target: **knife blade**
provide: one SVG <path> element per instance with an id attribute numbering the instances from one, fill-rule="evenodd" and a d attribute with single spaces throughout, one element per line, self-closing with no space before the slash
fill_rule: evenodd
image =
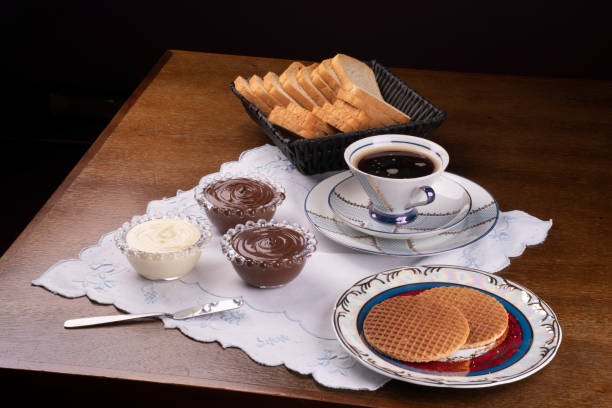
<path id="1" fill-rule="evenodd" d="M 178 311 L 171 315 L 173 319 L 181 320 L 189 318 L 201 316 L 240 308 L 244 303 L 243 298 L 234 298 L 232 299 L 227 299 L 189 308 L 179 311 Z"/>
<path id="2" fill-rule="evenodd" d="M 172 317 L 173 319 L 180 320 L 232 310 L 239 308 L 244 304 L 243 298 L 232 298 L 191 307 L 172 313 L 161 312 L 157 313 L 131 314 L 104 316 L 81 318 L 73 319 L 65 321 L 64 328 L 72 328 L 106 324 L 110 323 L 136 319 L 164 316 Z"/>

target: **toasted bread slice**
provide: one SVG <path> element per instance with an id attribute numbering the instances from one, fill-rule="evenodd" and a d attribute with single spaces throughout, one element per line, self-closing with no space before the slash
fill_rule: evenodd
<path id="1" fill-rule="evenodd" d="M 357 87 L 353 87 L 350 91 L 344 89 L 340 89 L 337 94 L 338 98 L 364 111 L 372 120 L 375 126 L 387 126 L 395 124 L 408 122 L 411 119 L 406 115 L 389 104 L 369 94 Z"/>
<path id="2" fill-rule="evenodd" d="M 313 84 L 321 93 L 325 95 L 329 103 L 333 103 L 336 98 L 335 92 L 321 77 L 316 68 L 311 74 L 311 80 Z"/>
<path id="3" fill-rule="evenodd" d="M 331 59 L 324 59 L 319 65 L 316 70 L 328 86 L 336 93 L 342 86 L 342 84 L 336 73 L 333 69 L 331 65 Z"/>
<path id="4" fill-rule="evenodd" d="M 348 123 L 354 125 L 355 130 L 361 130 L 369 128 L 376 126 L 371 118 L 363 111 L 344 101 L 340 99 L 336 99 L 336 100 L 333 104 L 335 110 L 345 117 Z"/>
<path id="5" fill-rule="evenodd" d="M 326 122 L 321 120 L 315 115 L 310 111 L 295 104 L 289 104 L 287 107 L 287 111 L 295 116 L 298 120 L 299 125 L 304 129 L 308 131 L 312 131 L 319 136 L 323 136 L 328 134 L 335 133 L 333 129 Z"/>
<path id="6" fill-rule="evenodd" d="M 271 107 L 253 93 L 250 87 L 248 82 L 242 76 L 238 76 L 234 81 L 234 85 L 237 91 L 248 101 L 257 107 L 264 115 L 268 116 L 272 112 L 272 107 Z"/>
<path id="7" fill-rule="evenodd" d="M 298 104 L 283 88 L 280 82 L 277 74 L 273 72 L 268 72 L 263 78 L 264 87 L 269 94 L 282 106 L 286 106 L 290 103 L 294 103 Z"/>
<path id="8" fill-rule="evenodd" d="M 350 132 L 356 130 L 355 126 L 348 121 L 346 119 L 332 104 L 327 103 L 320 107 L 318 106 L 314 107 L 312 113 L 316 116 L 322 120 L 326 122 L 335 128 L 343 132 Z"/>
<path id="9" fill-rule="evenodd" d="M 270 95 L 264 86 L 263 79 L 257 75 L 253 75 L 249 80 L 249 84 L 250 88 L 254 94 L 272 108 L 280 103 Z"/>
<path id="10" fill-rule="evenodd" d="M 297 75 L 300 69 L 304 68 L 303 64 L 299 62 L 292 62 L 289 66 L 279 77 L 279 81 L 283 87 L 284 90 L 290 95 L 302 106 L 307 109 L 311 110 L 316 103 L 302 87 L 297 80 Z"/>
<path id="11" fill-rule="evenodd" d="M 271 123 L 282 127 L 288 130 L 301 136 L 305 137 L 306 132 L 299 125 L 295 119 L 292 115 L 288 114 L 287 110 L 283 105 L 278 105 L 274 107 L 274 108 L 268 118 Z"/>
<path id="12" fill-rule="evenodd" d="M 336 128 L 341 132 L 349 131 L 343 121 L 333 113 L 331 108 L 332 104 L 326 103 L 322 107 L 316 106 L 313 108 L 312 113 L 320 119 L 325 122 Z"/>
<path id="13" fill-rule="evenodd" d="M 313 83 L 311 79 L 311 75 L 314 70 L 318 65 L 318 63 L 315 63 L 308 66 L 306 66 L 300 69 L 297 74 L 297 80 L 299 84 L 308 94 L 317 105 L 322 106 L 325 102 L 329 103 L 330 102 L 325 96 Z"/>
<path id="14" fill-rule="evenodd" d="M 343 88 L 349 90 L 354 86 L 358 86 L 370 94 L 383 101 L 383 97 L 378 86 L 375 75 L 371 68 L 364 63 L 354 58 L 344 54 L 337 54 L 330 62 L 331 67 L 336 74 Z"/>
<path id="15" fill-rule="evenodd" d="M 281 126 L 305 138 L 312 138 L 326 135 L 325 132 L 315 128 L 313 126 L 315 122 L 304 114 L 307 114 L 313 117 L 317 120 L 310 112 L 295 104 L 289 104 L 288 107 L 277 105 L 270 114 L 269 121 L 274 124 Z"/>

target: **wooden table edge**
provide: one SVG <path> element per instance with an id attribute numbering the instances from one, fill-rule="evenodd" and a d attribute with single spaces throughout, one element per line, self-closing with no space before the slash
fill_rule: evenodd
<path id="1" fill-rule="evenodd" d="M 370 398 L 363 398 L 361 393 L 371 391 L 361 391 L 338 389 L 323 386 L 317 383 L 318 387 L 325 389 L 320 391 L 309 391 L 302 389 L 268 385 L 264 386 L 255 384 L 230 382 L 176 375 L 146 373 L 137 371 L 109 369 L 59 364 L 41 363 L 26 363 L 19 361 L 0 359 L 0 368 L 4 370 L 29 371 L 40 373 L 73 375 L 116 380 L 138 381 L 142 382 L 200 388 L 215 391 L 225 391 L 246 394 L 254 394 L 271 397 L 278 397 L 299 400 L 306 400 L 319 402 L 323 401 L 336 404 L 356 404 L 360 401 L 368 406 L 367 402 L 372 402 Z M 354 394 L 354 398 L 349 402 L 346 398 L 346 393 Z M 332 392 L 325 396 L 325 400 L 321 399 L 321 392 Z"/>

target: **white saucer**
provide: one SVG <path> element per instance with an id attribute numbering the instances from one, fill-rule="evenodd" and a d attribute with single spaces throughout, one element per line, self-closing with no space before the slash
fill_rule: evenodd
<path id="1" fill-rule="evenodd" d="M 393 239 L 403 239 L 433 235 L 453 227 L 465 219 L 471 210 L 472 204 L 471 196 L 461 184 L 447 177 L 443 174 L 431 186 L 435 192 L 435 200 L 427 205 L 416 207 L 418 215 L 415 220 L 407 224 L 400 225 L 380 222 L 371 218 L 369 214 L 369 208 L 371 201 L 356 177 L 349 173 L 346 178 L 342 180 L 331 189 L 328 198 L 328 203 L 335 216 L 356 230 L 377 237 Z"/>
<path id="2" fill-rule="evenodd" d="M 499 216 L 499 209 L 496 201 L 486 190 L 479 185 L 465 178 L 449 173 L 444 173 L 447 178 L 456 182 L 465 188 L 472 199 L 472 209 L 463 221 L 448 229 L 425 237 L 413 237 L 405 239 L 392 239 L 377 237 L 356 230 L 335 216 L 328 202 L 329 194 L 336 185 L 350 175 L 349 170 L 329 177 L 322 181 L 310 190 L 305 201 L 305 212 L 307 217 L 317 230 L 330 239 L 342 245 L 359 251 L 382 255 L 404 256 L 413 257 L 426 256 L 446 252 L 466 246 L 484 237 L 495 225 Z"/>

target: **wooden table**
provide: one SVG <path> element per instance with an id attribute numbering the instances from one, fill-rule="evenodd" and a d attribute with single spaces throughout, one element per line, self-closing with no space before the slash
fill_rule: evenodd
<path id="1" fill-rule="evenodd" d="M 340 404 L 365 405 L 518 407 L 522 406 L 602 406 L 610 403 L 611 332 L 609 327 L 610 305 L 610 235 L 612 104 L 612 82 L 470 74 L 401 69 L 391 70 L 449 114 L 447 120 L 431 137 L 449 151 L 452 159 L 448 170 L 465 176 L 485 186 L 497 199 L 503 211 L 519 209 L 544 220 L 553 219 L 553 226 L 545 243 L 528 249 L 500 274 L 533 290 L 555 309 L 563 330 L 563 340 L 556 358 L 542 371 L 517 383 L 480 390 L 458 390 L 430 388 L 394 381 L 375 392 L 338 391 L 320 386 L 312 378 L 288 371 L 284 366 L 266 367 L 253 362 L 240 349 L 223 349 L 216 343 L 205 344 L 190 340 L 175 330 L 164 330 L 159 321 L 75 330 L 63 329 L 63 321 L 71 317 L 117 313 L 113 306 L 95 305 L 86 298 L 67 299 L 29 284 L 55 262 L 76 256 L 81 248 L 96 243 L 101 235 L 118 227 L 133 215 L 143 213 L 149 201 L 175 195 L 178 189 L 191 189 L 203 175 L 217 171 L 221 163 L 237 159 L 240 152 L 269 142 L 263 132 L 251 121 L 228 86 L 237 75 L 282 71 L 290 61 L 260 58 L 171 51 L 164 56 L 56 192 L 0 261 L 0 364 L 4 384 L 27 385 L 60 401 L 69 389 L 72 401 L 99 399 L 170 401 L 242 401 L 279 405 L 323 401 Z"/>

